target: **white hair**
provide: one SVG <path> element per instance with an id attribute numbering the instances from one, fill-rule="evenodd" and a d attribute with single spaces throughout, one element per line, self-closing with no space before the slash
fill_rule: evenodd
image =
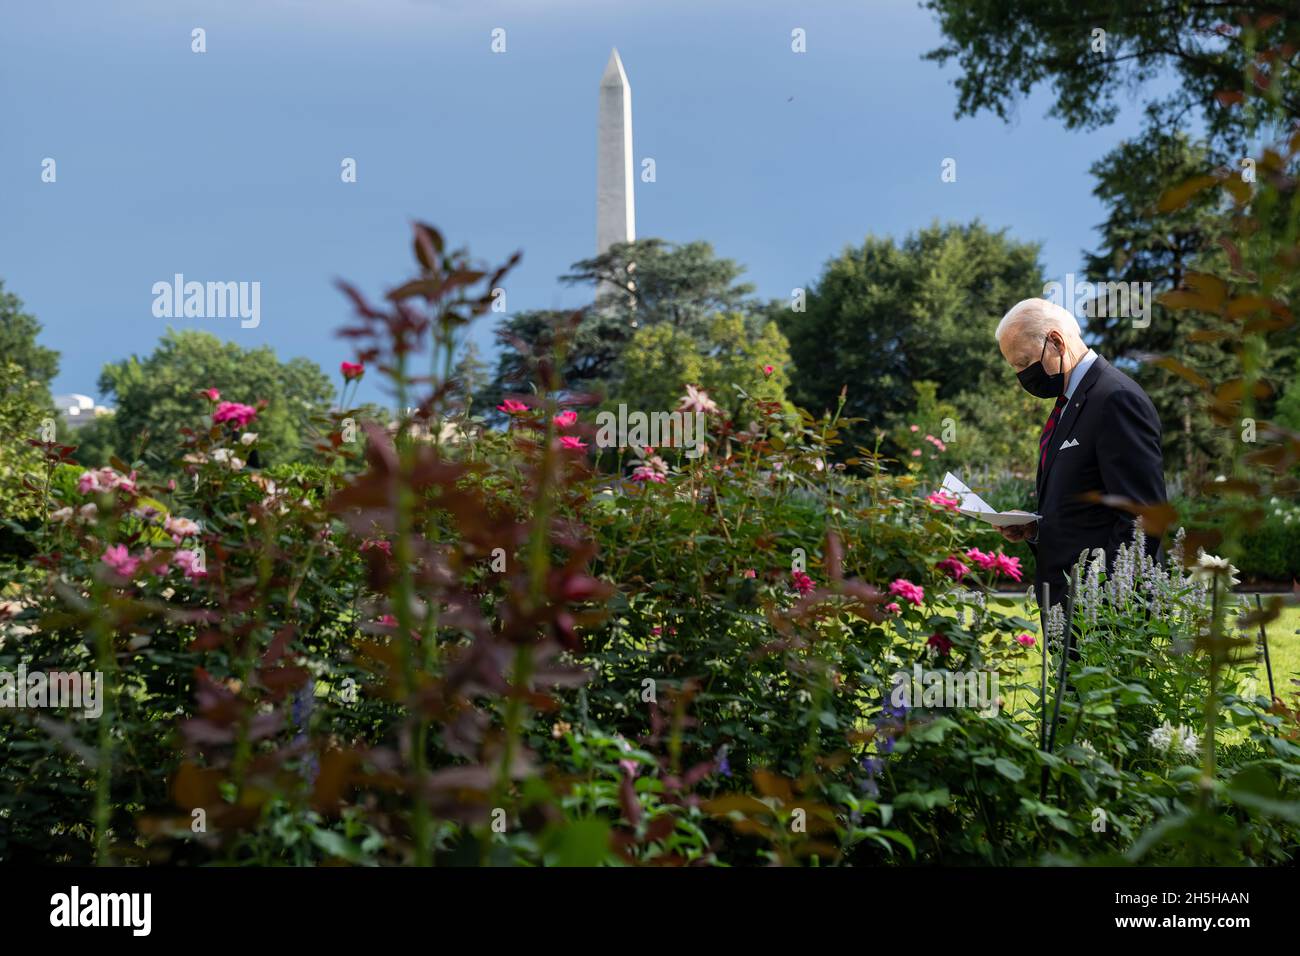
<path id="1" fill-rule="evenodd" d="M 1075 316 L 1059 304 L 1040 298 L 1030 298 L 1018 302 L 1002 318 L 995 330 L 995 339 L 1000 343 L 1007 331 L 1015 327 L 1036 339 L 1045 336 L 1051 331 L 1059 331 L 1065 339 L 1081 340 L 1081 328 Z"/>

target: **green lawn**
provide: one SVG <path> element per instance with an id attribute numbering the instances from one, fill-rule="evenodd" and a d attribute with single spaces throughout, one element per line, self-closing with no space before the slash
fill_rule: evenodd
<path id="1" fill-rule="evenodd" d="M 1300 680 L 1300 607 L 1293 596 L 1284 596 L 1287 603 L 1278 619 L 1268 624 L 1267 633 L 1275 689 L 1278 695 L 1290 701 L 1300 690 L 1292 680 Z M 1025 670 L 1028 679 L 1035 680 L 1041 663 L 1038 647 L 1030 650 Z M 1255 665 L 1258 693 L 1267 696 L 1268 684 L 1265 666 L 1262 657 Z M 1016 608 L 1027 617 L 1032 616 L 1025 613 L 1023 599 L 994 599 L 993 605 L 1006 609 Z"/>

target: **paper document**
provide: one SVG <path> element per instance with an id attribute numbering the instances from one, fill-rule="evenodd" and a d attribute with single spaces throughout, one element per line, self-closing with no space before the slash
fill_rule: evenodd
<path id="1" fill-rule="evenodd" d="M 1006 527 L 1022 525 L 1040 520 L 1041 515 L 1020 511 L 998 512 L 990 506 L 959 479 L 950 472 L 944 476 L 941 491 L 958 500 L 958 509 L 961 514 L 979 519 L 996 527 Z"/>

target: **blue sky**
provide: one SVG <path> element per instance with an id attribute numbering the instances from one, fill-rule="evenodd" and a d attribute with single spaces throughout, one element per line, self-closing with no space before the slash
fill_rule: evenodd
<path id="1" fill-rule="evenodd" d="M 632 83 L 635 156 L 656 160 L 657 182 L 637 184 L 637 235 L 712 242 L 718 253 L 741 262 L 762 296 L 783 297 L 814 280 L 827 259 L 871 233 L 899 237 L 930 222 L 980 219 L 1021 239 L 1041 241 L 1049 277 L 1078 269 L 1104 212 L 1091 195 L 1090 164 L 1139 127 L 1136 106 L 1100 133 L 1071 133 L 1045 115 L 1050 101 L 1041 91 L 1020 105 L 1015 121 L 953 118 L 955 70 L 920 59 L 940 41 L 934 19 L 911 0 L 776 3 L 762 0 L 264 0 L 237 2 L 49 0 L 0 7 L 0 277 L 44 324 L 43 342 L 63 353 L 55 390 L 92 393 L 103 363 L 150 350 L 167 326 L 204 328 L 247 346 L 270 344 L 283 357 L 307 355 L 332 373 L 349 351 L 333 332 L 348 316 L 333 280 L 343 276 L 376 295 L 410 274 L 409 222 L 421 217 L 487 261 L 521 248 L 525 259 L 507 285 L 509 309 L 580 306 L 585 292 L 555 282 L 571 262 L 593 254 L 597 86 L 612 45 L 618 47 Z M 189 279 L 261 282 L 261 325 L 243 330 L 236 319 L 155 319 L 151 286 L 179 272 Z M 357 159 L 358 183 L 340 182 L 342 158 Z M 48 156 L 57 162 L 57 183 L 41 183 L 41 163 Z M 790 30 L 806 30 L 808 53 L 791 53 Z M 957 183 L 939 180 L 944 157 L 957 159 Z M 506 29 L 507 53 L 490 52 L 491 30 Z M 194 27 L 206 29 L 207 53 L 190 52 Z M 490 349 L 492 327 L 484 322 L 473 337 Z"/>

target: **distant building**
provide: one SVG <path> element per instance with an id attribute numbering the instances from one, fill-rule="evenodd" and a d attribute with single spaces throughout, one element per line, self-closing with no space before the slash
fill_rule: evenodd
<path id="1" fill-rule="evenodd" d="M 78 429 L 97 417 L 112 414 L 112 410 L 102 405 L 96 405 L 91 397 L 77 393 L 70 393 L 53 396 L 54 405 L 65 424 L 71 429 Z"/>

